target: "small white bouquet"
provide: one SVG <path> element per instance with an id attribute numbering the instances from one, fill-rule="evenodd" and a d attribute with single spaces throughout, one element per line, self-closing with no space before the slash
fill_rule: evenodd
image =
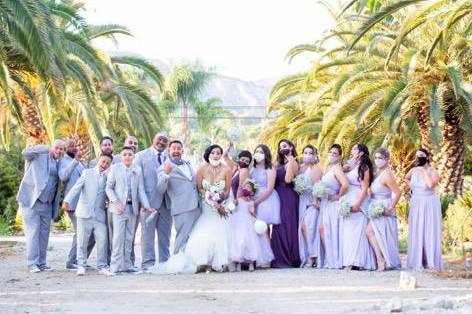
<path id="1" fill-rule="evenodd" d="M 254 228 L 257 234 L 262 234 L 266 233 L 268 228 L 267 223 L 261 220 L 257 219 L 256 219 L 254 223 Z"/>
<path id="2" fill-rule="evenodd" d="M 351 205 L 348 201 L 344 200 L 342 202 L 341 200 L 339 207 L 338 212 L 340 216 L 344 217 L 348 217 L 351 213 Z"/>
<path id="3" fill-rule="evenodd" d="M 369 218 L 377 218 L 381 216 L 383 216 L 384 213 L 386 208 L 382 201 L 376 200 L 378 201 L 373 201 L 369 204 L 368 213 Z"/>
<path id="4" fill-rule="evenodd" d="M 326 184 L 320 181 L 318 181 L 318 182 L 314 184 L 312 189 L 313 193 L 313 196 L 321 199 L 325 199 L 328 198 L 330 191 L 330 190 Z"/>
<path id="5" fill-rule="evenodd" d="M 312 184 L 312 180 L 309 178 L 308 178 L 302 174 L 301 174 L 297 176 L 296 176 L 293 181 L 294 185 L 294 190 L 299 194 L 303 194 L 307 192 L 311 192 L 313 183 Z"/>

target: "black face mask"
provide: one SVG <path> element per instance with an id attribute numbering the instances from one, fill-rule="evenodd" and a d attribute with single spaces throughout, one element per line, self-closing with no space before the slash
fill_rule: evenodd
<path id="1" fill-rule="evenodd" d="M 75 154 L 71 152 L 66 152 L 69 157 L 74 158 L 75 158 Z"/>
<path id="2" fill-rule="evenodd" d="M 238 161 L 238 164 L 240 168 L 248 168 L 249 165 L 245 162 L 243 161 Z"/>
<path id="3" fill-rule="evenodd" d="M 428 161 L 427 157 L 416 157 L 416 162 L 417 166 L 424 166 L 427 162 Z"/>

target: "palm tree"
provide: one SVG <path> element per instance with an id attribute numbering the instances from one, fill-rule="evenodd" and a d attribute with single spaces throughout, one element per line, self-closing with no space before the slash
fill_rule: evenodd
<path id="1" fill-rule="evenodd" d="M 201 93 L 214 74 L 209 69 L 205 69 L 200 63 L 196 62 L 196 63 L 183 62 L 174 66 L 166 82 L 166 85 L 164 98 L 173 102 L 182 108 L 183 118 L 183 127 L 184 143 L 188 145 L 190 136 L 189 131 L 189 111 L 195 99 L 198 99 Z"/>
<path id="2" fill-rule="evenodd" d="M 196 115 L 198 127 L 201 132 L 206 135 L 210 135 L 211 131 L 215 126 L 217 119 L 221 116 L 231 117 L 233 115 L 231 113 L 221 107 L 221 99 L 217 98 L 211 98 L 206 100 L 192 99 L 191 101 L 191 105 Z"/>
<path id="3" fill-rule="evenodd" d="M 423 109 L 423 114 L 419 118 L 423 125 L 419 124 L 421 131 L 425 131 L 426 112 L 429 108 L 430 125 L 433 135 L 431 139 L 434 145 L 441 148 L 437 162 L 441 176 L 440 189 L 443 194 L 457 195 L 462 193 L 466 136 L 472 137 L 472 90 L 470 82 L 472 72 L 470 67 L 472 54 L 471 45 L 468 40 L 471 31 L 470 20 L 472 13 L 472 0 L 436 0 L 432 1 L 416 0 L 405 0 L 390 3 L 366 20 L 358 30 L 356 36 L 351 45 L 352 48 L 368 33 L 376 31 L 389 20 L 400 25 L 399 30 L 393 34 L 394 41 L 391 45 L 389 56 L 386 60 L 386 66 L 396 57 L 401 57 L 401 47 L 413 40 L 418 33 L 427 34 L 422 42 L 417 42 L 418 48 L 418 53 L 422 58 L 422 63 L 416 65 L 414 70 L 423 69 L 426 74 L 430 73 L 431 84 L 429 89 L 416 90 L 418 107 Z"/>

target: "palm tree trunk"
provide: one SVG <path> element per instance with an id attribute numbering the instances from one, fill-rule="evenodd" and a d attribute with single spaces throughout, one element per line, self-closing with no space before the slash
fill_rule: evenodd
<path id="1" fill-rule="evenodd" d="M 426 149 L 434 155 L 433 150 L 433 146 L 430 139 L 430 128 L 429 106 L 423 99 L 417 103 L 416 108 L 416 120 L 421 137 L 421 141 L 422 147 Z"/>
<path id="2" fill-rule="evenodd" d="M 21 89 L 17 88 L 15 91 L 17 101 L 19 102 L 21 110 L 21 114 L 23 121 L 21 128 L 26 138 L 27 145 L 38 144 L 43 144 L 47 143 L 48 139 L 47 132 L 45 127 L 42 121 L 40 113 L 37 105 L 33 99 L 29 96 Z"/>
<path id="3" fill-rule="evenodd" d="M 184 101 L 183 104 L 183 125 L 184 141 L 184 145 L 187 146 L 189 142 L 189 105 L 188 103 Z"/>
<path id="4" fill-rule="evenodd" d="M 444 112 L 444 121 L 442 129 L 443 140 L 440 155 L 438 169 L 440 177 L 440 193 L 443 195 L 451 195 L 455 197 L 462 193 L 464 174 L 465 144 L 465 132 L 462 126 L 462 118 L 457 112 L 457 106 L 461 106 L 458 102 L 463 101 L 462 99 L 456 100 L 454 94 L 451 83 L 444 83 L 439 87 L 443 90 L 440 94 Z"/>

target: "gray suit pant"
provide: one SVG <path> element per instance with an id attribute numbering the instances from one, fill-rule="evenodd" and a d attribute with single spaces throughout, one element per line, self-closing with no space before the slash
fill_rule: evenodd
<path id="1" fill-rule="evenodd" d="M 46 266 L 46 260 L 47 250 L 50 232 L 51 221 L 53 212 L 51 203 L 43 203 L 38 200 L 33 206 L 32 208 L 22 208 L 23 214 L 23 226 L 26 239 L 27 267 L 31 267 L 35 266 L 40 267 Z"/>
<path id="2" fill-rule="evenodd" d="M 130 213 L 130 207 L 126 207 L 126 212 L 120 215 L 112 213 L 113 231 L 113 241 L 111 259 L 110 269 L 112 272 L 125 271 L 129 270 L 133 265 L 131 259 L 131 253 L 137 216 Z"/>
<path id="3" fill-rule="evenodd" d="M 161 263 L 167 261 L 170 255 L 169 250 L 172 225 L 172 217 L 169 209 L 164 206 L 162 206 L 152 220 L 147 223 L 146 222 L 147 217 L 152 213 L 147 212 L 141 212 L 140 222 L 141 224 L 141 244 L 142 264 L 142 268 L 148 268 L 153 266 L 156 261 L 155 245 L 156 233 L 157 235 L 159 262 Z"/>
<path id="4" fill-rule="evenodd" d="M 198 208 L 193 210 L 179 214 L 173 216 L 175 225 L 176 233 L 176 238 L 174 246 L 174 254 L 176 254 L 180 251 L 184 249 L 189 237 L 192 230 L 202 211 Z"/>
<path id="5" fill-rule="evenodd" d="M 71 248 L 68 255 L 68 259 L 66 263 L 66 267 L 70 267 L 75 264 L 78 264 L 77 259 L 77 219 L 75 215 L 75 211 L 67 211 L 67 213 L 71 222 L 73 226 L 74 232 L 72 244 Z M 89 241 L 87 247 L 87 257 L 89 257 L 94 247 L 95 243 L 95 240 L 93 232 L 90 236 Z"/>
<path id="6" fill-rule="evenodd" d="M 90 243 L 90 239 L 93 235 L 95 237 L 97 245 L 97 268 L 100 269 L 106 268 L 108 265 L 107 259 L 108 247 L 108 241 L 107 226 L 105 222 L 100 222 L 93 218 L 77 218 L 77 239 L 78 243 L 77 250 L 77 258 L 79 266 L 86 267 L 87 263 L 87 258 L 89 255 L 88 251 L 88 247 Z"/>

